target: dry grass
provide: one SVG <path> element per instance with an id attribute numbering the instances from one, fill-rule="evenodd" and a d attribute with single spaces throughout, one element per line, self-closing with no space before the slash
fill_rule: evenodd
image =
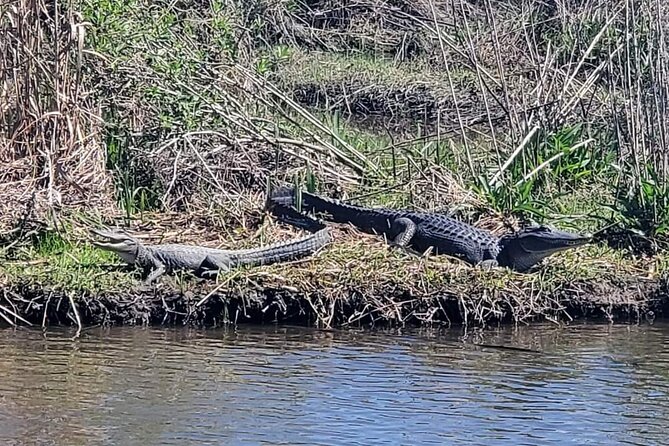
<path id="1" fill-rule="evenodd" d="M 304 103 L 359 118 L 374 114 L 382 115 L 384 125 L 399 115 L 412 118 L 408 122 L 447 133 L 457 131 L 467 151 L 476 151 L 474 139 L 484 132 L 499 170 L 486 174 L 489 182 L 517 188 L 539 172 L 547 170 L 574 150 L 577 144 L 588 141 L 587 158 L 608 163 L 611 153 L 629 172 L 610 181 L 639 195 L 636 206 L 653 208 L 649 217 L 656 226 L 666 220 L 667 191 L 660 187 L 652 195 L 643 191 L 644 183 L 654 184 L 665 177 L 668 169 L 666 101 L 667 53 L 663 37 L 668 10 L 662 3 L 591 0 L 582 2 L 472 2 L 422 0 L 414 2 L 402 1 L 381 4 L 374 1 L 350 1 L 345 8 L 328 1 L 308 2 L 293 10 L 268 9 L 278 42 L 307 50 L 295 49 L 294 60 L 280 67 L 276 76 Z M 586 122 L 578 140 L 548 153 L 542 152 L 553 136 Z M 420 43 L 409 59 L 405 47 L 387 44 L 389 34 Z M 352 36 L 368 42 L 367 46 L 343 40 Z M 508 168 L 519 165 L 522 172 L 510 175 Z M 379 51 L 380 47 L 395 48 L 389 54 Z M 282 25 L 287 21 L 296 25 L 296 30 Z M 418 29 L 422 39 L 413 39 Z"/>
<path id="2" fill-rule="evenodd" d="M 4 164 L 0 172 L 0 231 L 16 226 L 20 219 L 43 219 L 62 206 L 72 209 L 95 206 L 102 211 L 116 208 L 112 198 L 112 183 L 105 166 L 105 159 L 100 130 L 99 106 L 88 98 L 89 94 L 81 85 L 82 69 L 81 64 L 85 29 L 80 16 L 73 11 L 44 2 L 29 2 L 5 3 L 0 12 L 0 102 L 0 163 Z"/>

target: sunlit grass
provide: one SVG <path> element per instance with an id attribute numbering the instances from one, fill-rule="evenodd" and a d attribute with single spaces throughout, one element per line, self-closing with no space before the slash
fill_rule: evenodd
<path id="1" fill-rule="evenodd" d="M 34 246 L 27 248 L 21 248 L 16 255 L 11 258 L 3 260 L 3 266 L 0 270 L 7 281 L 12 282 L 24 281 L 65 290 L 99 292 L 122 291 L 134 282 L 134 275 L 121 271 L 102 267 L 121 264 L 118 258 L 110 252 L 101 250 L 84 241 L 69 241 L 60 234 L 55 232 L 48 232 L 37 237 Z"/>

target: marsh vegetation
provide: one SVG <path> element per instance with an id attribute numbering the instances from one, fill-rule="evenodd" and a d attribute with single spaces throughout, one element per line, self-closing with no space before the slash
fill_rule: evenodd
<path id="1" fill-rule="evenodd" d="M 0 163 L 1 280 L 5 300 L 0 313 L 9 323 L 34 322 L 115 322 L 299 320 L 326 326 L 377 323 L 527 321 L 542 318 L 558 321 L 587 316 L 637 320 L 659 314 L 665 306 L 669 205 L 667 8 L 661 2 L 584 0 L 563 2 L 426 0 L 348 1 L 243 0 L 199 2 L 84 0 L 54 3 L 16 1 L 0 6 Z M 418 256 L 389 250 L 380 240 L 338 227 L 336 242 L 313 259 L 293 264 L 233 272 L 210 284 L 178 276 L 150 291 L 140 289 L 136 274 L 106 268 L 115 258 L 89 247 L 84 230 L 95 225 L 125 225 L 155 241 L 172 240 L 238 248 L 294 237 L 297 231 L 279 225 L 261 211 L 268 184 L 284 182 L 357 203 L 444 212 L 500 235 L 532 221 L 595 235 L 596 244 L 550 258 L 537 274 L 521 275 L 502 270 L 484 273 L 452 259 Z"/>

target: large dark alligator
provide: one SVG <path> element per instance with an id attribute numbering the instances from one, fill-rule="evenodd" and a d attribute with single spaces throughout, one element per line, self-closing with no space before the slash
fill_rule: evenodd
<path id="1" fill-rule="evenodd" d="M 590 236 L 571 233 L 544 226 L 531 226 L 499 238 L 488 232 L 442 214 L 380 208 L 368 208 L 347 204 L 305 192 L 298 192 L 301 199 L 300 206 L 296 206 L 296 190 L 291 187 L 283 187 L 274 191 L 270 196 L 268 202 L 268 209 L 280 217 L 284 206 L 301 207 L 302 211 L 316 214 L 331 222 L 352 224 L 362 231 L 367 233 L 383 235 L 394 244 L 424 252 L 430 249 L 436 254 L 444 254 L 459 258 L 473 265 L 488 267 L 502 266 L 524 273 L 543 259 L 557 252 L 586 244 L 591 240 Z"/>
<path id="2" fill-rule="evenodd" d="M 282 214 L 287 222 L 316 233 L 298 239 L 257 248 L 238 250 L 226 250 L 190 245 L 176 244 L 144 245 L 137 239 L 122 231 L 91 230 L 92 233 L 103 239 L 93 241 L 93 245 L 102 249 L 114 252 L 127 263 L 141 267 L 147 275 L 146 283 L 152 282 L 164 273 L 179 270 L 191 270 L 202 276 L 209 276 L 219 271 L 226 271 L 232 268 L 244 265 L 262 265 L 293 260 L 309 256 L 330 242 L 331 238 L 328 228 L 312 219 L 299 215 L 295 216 L 296 212 L 283 209 Z"/>

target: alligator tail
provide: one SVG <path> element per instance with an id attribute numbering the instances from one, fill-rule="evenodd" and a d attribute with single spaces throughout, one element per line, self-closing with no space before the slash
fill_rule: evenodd
<path id="1" fill-rule="evenodd" d="M 349 223 L 355 226 L 361 231 L 375 234 L 388 233 L 391 229 L 392 221 L 397 217 L 397 213 L 386 209 L 372 209 L 344 203 L 331 199 L 306 192 L 296 193 L 295 187 L 285 186 L 272 191 L 268 198 L 268 210 L 290 224 L 295 224 L 290 220 L 282 217 L 286 214 L 285 209 L 290 208 L 303 212 L 317 215 L 327 221 L 338 223 Z M 300 202 L 296 205 L 296 194 L 301 197 Z M 299 220 L 296 216 L 293 216 L 291 220 Z M 304 224 L 295 226 L 305 228 Z"/>
<path id="2" fill-rule="evenodd" d="M 272 191 L 268 199 L 268 204 L 267 208 L 270 210 L 275 206 L 292 207 L 302 212 L 317 214 L 327 214 L 326 220 L 339 223 L 355 223 L 355 216 L 360 216 L 366 219 L 369 218 L 370 209 L 365 207 L 347 204 L 339 201 L 302 191 L 296 193 L 296 189 L 291 186 L 282 186 Z M 301 196 L 301 202 L 297 203 L 296 196 Z M 380 213 L 374 209 L 373 214 Z"/>
<path id="3" fill-rule="evenodd" d="M 289 261 L 307 257 L 313 254 L 332 241 L 330 230 L 326 227 L 314 233 L 301 238 L 275 244 L 260 248 L 255 248 L 231 252 L 230 255 L 233 263 L 237 265 L 266 265 L 276 263 Z"/>
<path id="4" fill-rule="evenodd" d="M 279 201 L 269 200 L 266 208 L 281 221 L 291 225 L 308 231 L 314 233 L 325 228 L 327 226 L 322 222 L 306 214 L 300 212 L 292 206 L 292 203 L 282 198 Z"/>

